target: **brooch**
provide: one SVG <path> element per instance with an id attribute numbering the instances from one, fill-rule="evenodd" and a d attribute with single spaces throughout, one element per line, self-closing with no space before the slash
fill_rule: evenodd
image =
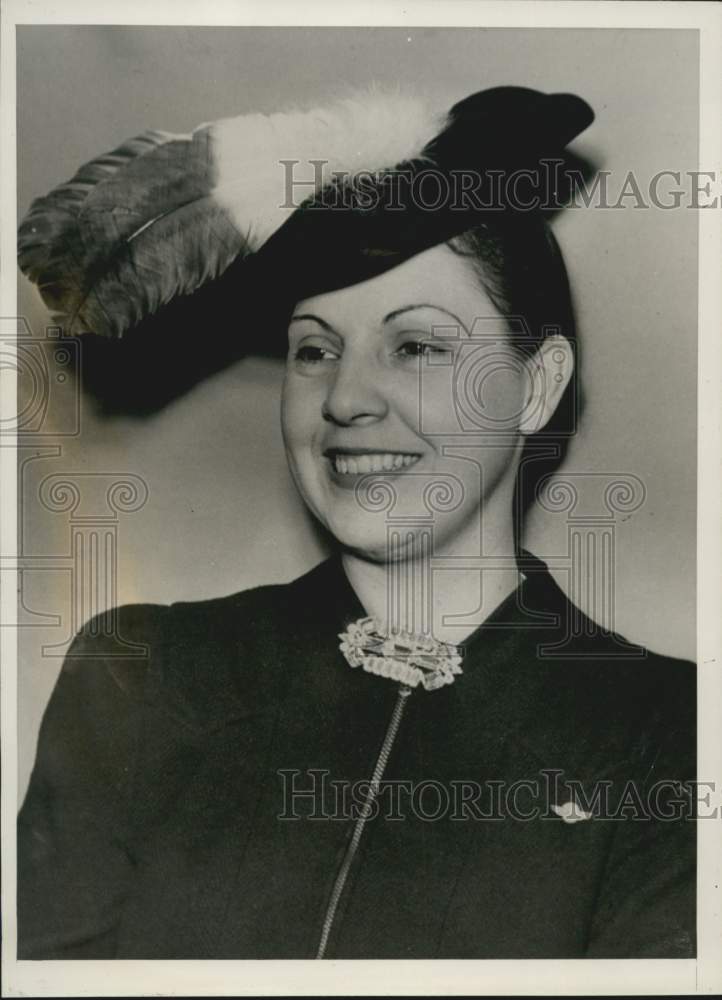
<path id="1" fill-rule="evenodd" d="M 462 656 L 457 646 L 439 641 L 430 636 L 421 636 L 401 631 L 388 635 L 383 632 L 378 621 L 370 616 L 352 623 L 346 632 L 339 634 L 341 651 L 351 667 L 362 667 L 365 671 L 397 681 L 413 689 L 420 684 L 427 690 L 435 690 L 451 683 L 462 673 L 461 664 Z"/>

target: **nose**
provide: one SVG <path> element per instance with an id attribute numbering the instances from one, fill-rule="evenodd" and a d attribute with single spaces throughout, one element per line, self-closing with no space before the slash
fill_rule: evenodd
<path id="1" fill-rule="evenodd" d="M 388 413 L 388 404 L 380 382 L 379 374 L 368 361 L 355 357 L 344 356 L 337 367 L 322 406 L 322 415 L 327 421 L 346 426 L 357 424 L 366 425 L 382 419 Z"/>

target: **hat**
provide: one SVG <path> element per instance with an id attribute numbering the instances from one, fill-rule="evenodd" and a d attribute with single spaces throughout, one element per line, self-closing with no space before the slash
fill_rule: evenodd
<path id="1" fill-rule="evenodd" d="M 370 278 L 500 212 L 559 208 L 570 193 L 559 170 L 541 171 L 539 166 L 569 162 L 564 147 L 593 121 L 593 112 L 579 96 L 500 86 L 473 94 L 439 117 L 419 97 L 374 90 L 323 108 L 266 115 L 250 114 L 202 125 L 188 136 L 150 130 L 80 168 L 72 179 L 34 202 L 19 229 L 19 267 L 35 284 L 66 335 L 91 334 L 87 359 L 112 353 L 98 342 L 126 341 L 142 365 L 152 357 L 161 367 L 169 361 L 169 348 L 191 349 L 202 340 L 203 352 L 196 352 L 190 380 L 249 350 L 239 320 L 239 305 L 256 310 L 266 301 L 276 310 L 303 297 Z M 280 334 L 276 324 L 268 324 L 268 351 L 280 350 Z"/>

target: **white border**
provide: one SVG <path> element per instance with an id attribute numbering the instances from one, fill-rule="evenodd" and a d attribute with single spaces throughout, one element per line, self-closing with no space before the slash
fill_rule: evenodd
<path id="1" fill-rule="evenodd" d="M 719 821 L 699 822 L 699 940 L 697 960 L 561 961 L 371 961 L 359 962 L 151 961 L 15 962 L 14 826 L 17 808 L 16 725 L 16 648 L 13 630 L 1 627 L 2 693 L 3 996 L 284 995 L 508 995 L 713 994 L 722 991 L 722 856 Z M 701 49 L 701 128 L 700 169 L 722 169 L 720 58 L 722 51 L 722 8 L 715 4 L 675 2 L 578 2 L 455 0 L 408 0 L 404 4 L 379 0 L 346 3 L 243 0 L 155 0 L 151 5 L 141 0 L 6 0 L 3 5 L 1 115 L 2 241 L 0 245 L 0 317 L 16 316 L 15 244 L 15 24 L 30 24 L 336 25 L 538 27 L 699 28 Z M 722 441 L 722 296 L 719 279 L 722 260 L 722 207 L 700 212 L 700 260 L 698 584 L 700 695 L 700 730 L 708 735 L 700 744 L 699 775 L 722 777 L 722 742 L 717 738 L 722 690 L 722 640 L 720 570 L 722 564 L 721 469 Z M 4 501 L 0 513 L 0 546 L 4 558 L 16 555 L 15 464 L 12 447 L 0 449 Z M 16 408 L 13 372 L 1 370 L 0 417 L 9 418 Z M 3 622 L 14 616 L 15 581 L 8 572 L 0 573 Z"/>
<path id="2" fill-rule="evenodd" d="M 720 585 L 722 562 L 722 517 L 719 510 L 722 491 L 722 288 L 719 278 L 722 261 L 722 205 L 719 209 L 701 211 L 699 233 L 698 445 L 698 494 L 697 579 L 698 631 L 697 635 L 699 732 L 708 736 L 698 740 L 698 775 L 722 779 L 722 742 L 719 738 L 722 697 L 722 626 Z M 698 987 L 702 993 L 722 992 L 722 839 L 719 821 L 698 823 Z M 709 27 L 700 37 L 700 163 L 722 167 L 722 125 L 720 75 L 722 47 L 722 9 L 718 6 Z M 716 744 L 710 737 L 718 733 Z"/>

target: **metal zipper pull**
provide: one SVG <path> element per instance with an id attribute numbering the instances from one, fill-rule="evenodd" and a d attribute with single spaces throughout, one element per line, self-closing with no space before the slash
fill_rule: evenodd
<path id="1" fill-rule="evenodd" d="M 402 717 L 407 698 L 411 695 L 412 689 L 405 685 L 400 685 L 397 698 L 373 772 L 369 789 L 354 828 L 352 836 L 335 880 L 323 923 L 316 959 L 324 958 L 330 933 L 333 926 L 338 905 L 344 889 L 353 860 L 359 845 L 365 824 L 370 815 Z"/>

